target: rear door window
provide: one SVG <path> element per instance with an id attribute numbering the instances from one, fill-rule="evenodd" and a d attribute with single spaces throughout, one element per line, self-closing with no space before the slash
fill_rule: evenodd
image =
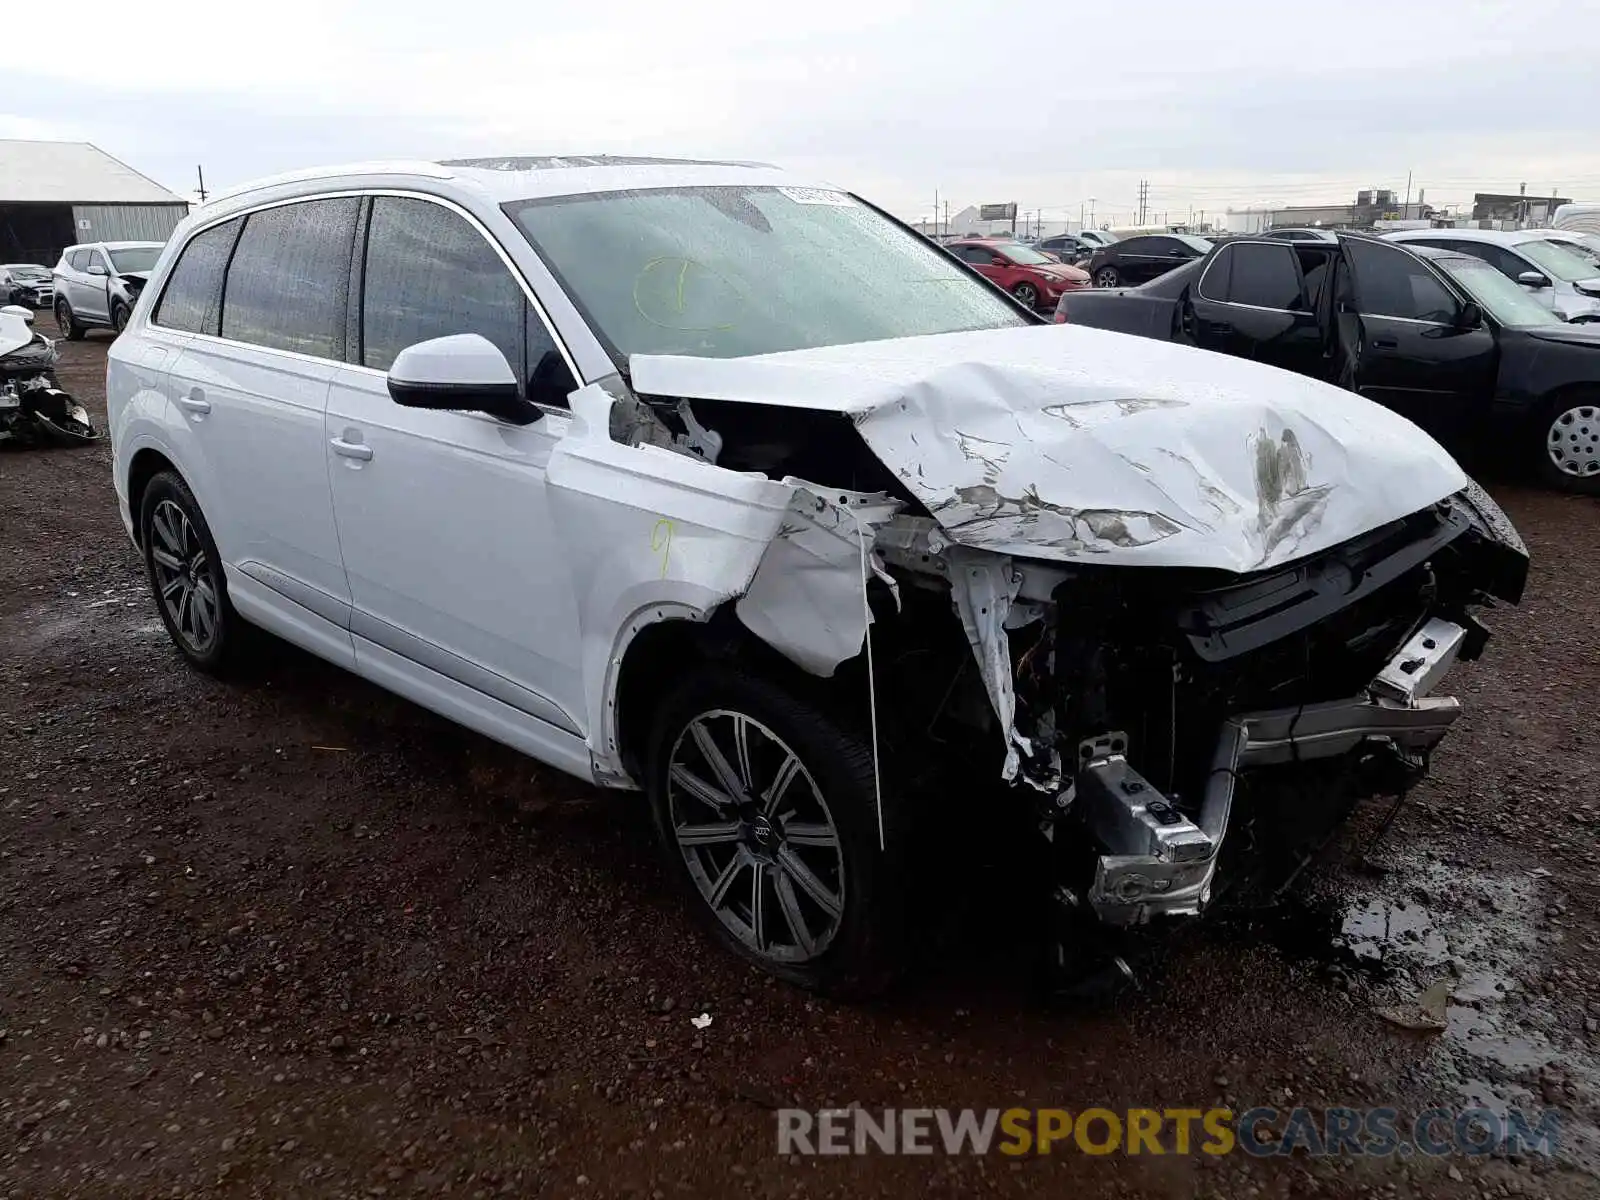
<path id="1" fill-rule="evenodd" d="M 206 230 L 192 238 L 182 251 L 170 275 L 152 319 L 156 325 L 183 332 L 217 334 L 219 329 L 223 280 L 229 258 L 243 223 L 243 218 L 237 218 Z"/>
<path id="2" fill-rule="evenodd" d="M 1242 242 L 1224 246 L 1205 272 L 1198 290 L 1202 299 L 1284 311 L 1301 311 L 1306 306 L 1294 248 L 1286 243 Z"/>
<path id="3" fill-rule="evenodd" d="M 1459 306 L 1453 295 L 1416 256 L 1391 244 L 1355 238 L 1344 241 L 1354 269 L 1356 289 L 1361 312 L 1366 315 L 1391 317 L 1447 325 L 1456 319 Z"/>
<path id="4" fill-rule="evenodd" d="M 353 196 L 288 204 L 249 213 L 228 267 L 222 303 L 221 336 L 241 342 L 326 359 L 343 359 L 351 256 L 360 201 Z"/>

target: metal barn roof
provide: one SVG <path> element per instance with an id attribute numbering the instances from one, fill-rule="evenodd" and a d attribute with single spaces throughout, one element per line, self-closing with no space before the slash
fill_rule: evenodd
<path id="1" fill-rule="evenodd" d="M 185 201 L 90 143 L 0 139 L 0 203 L 113 204 L 181 204 Z"/>

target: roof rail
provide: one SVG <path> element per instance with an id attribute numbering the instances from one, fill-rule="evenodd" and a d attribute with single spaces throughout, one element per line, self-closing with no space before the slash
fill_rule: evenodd
<path id="1" fill-rule="evenodd" d="M 212 195 L 207 203 L 213 203 L 277 185 L 350 175 L 410 174 L 439 179 L 449 179 L 455 176 L 441 164 L 425 160 L 377 160 L 302 169 L 252 180 Z"/>
<path id="2" fill-rule="evenodd" d="M 726 166 L 775 169 L 774 164 L 755 161 L 723 160 L 707 160 L 667 157 L 590 155 L 542 156 L 525 155 L 442 160 L 441 166 L 506 171 L 527 171 L 569 168 L 615 166 L 688 165 Z"/>

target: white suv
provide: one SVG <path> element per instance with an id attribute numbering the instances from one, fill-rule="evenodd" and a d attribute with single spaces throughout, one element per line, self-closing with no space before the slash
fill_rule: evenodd
<path id="1" fill-rule="evenodd" d="M 1355 796 L 1408 781 L 1460 711 L 1455 700 L 1427 695 L 1455 658 L 1475 656 L 1486 637 L 1468 610 L 1490 593 L 1516 600 L 1527 562 L 1511 526 L 1436 444 L 1403 419 L 1352 394 L 1249 362 L 1089 329 L 1047 326 L 964 265 L 854 196 L 756 164 L 572 158 L 362 166 L 271 180 L 208 203 L 175 232 L 109 361 L 115 489 L 173 642 L 199 668 L 227 667 L 258 626 L 545 762 L 601 785 L 644 790 L 671 861 L 712 930 L 762 967 L 807 986 L 864 991 L 888 977 L 906 903 L 911 825 L 928 814 L 1019 831 L 1017 849 L 1064 922 L 1093 928 L 1064 938 L 1085 969 L 1117 963 L 1127 925 L 1199 912 L 1210 898 L 1238 779 L 1259 781 L 1243 805 L 1255 827 L 1237 877 L 1297 862 L 1298 842 L 1268 838 L 1273 780 L 1315 771 L 1330 826 Z"/>

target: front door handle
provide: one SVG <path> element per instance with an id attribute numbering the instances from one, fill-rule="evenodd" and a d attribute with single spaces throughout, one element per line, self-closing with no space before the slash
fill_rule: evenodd
<path id="1" fill-rule="evenodd" d="M 336 454 L 342 457 L 363 461 L 370 461 L 373 457 L 373 449 L 367 445 L 347 441 L 342 438 L 332 438 L 330 444 Z"/>
<path id="2" fill-rule="evenodd" d="M 190 412 L 200 415 L 208 414 L 211 410 L 211 405 L 204 397 L 204 392 L 200 388 L 196 387 L 191 389 L 187 395 L 181 395 L 176 399 L 179 406 Z"/>
<path id="3" fill-rule="evenodd" d="M 1374 348 L 1383 349 L 1398 349 L 1398 339 L 1393 337 L 1378 337 L 1373 339 L 1372 344 Z"/>

